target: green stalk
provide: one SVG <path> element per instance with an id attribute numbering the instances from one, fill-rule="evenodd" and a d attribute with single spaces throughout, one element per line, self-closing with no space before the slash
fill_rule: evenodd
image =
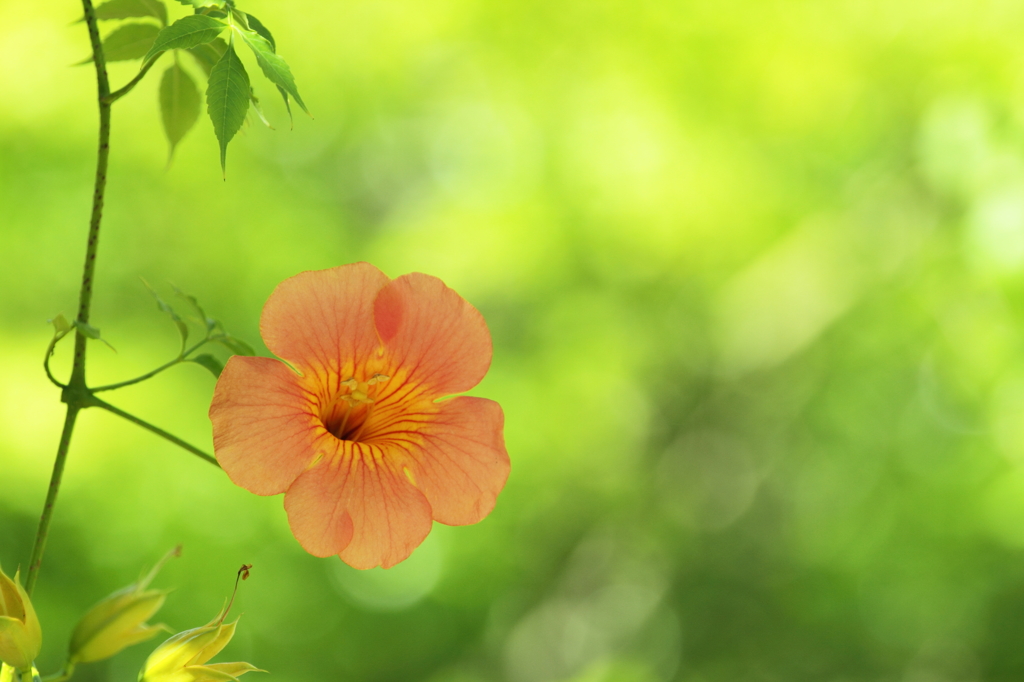
<path id="1" fill-rule="evenodd" d="M 84 323 L 88 323 L 92 298 L 96 259 L 105 193 L 109 158 L 109 144 L 111 124 L 111 104 L 106 101 L 110 94 L 109 82 L 96 14 L 91 0 L 81 0 L 92 47 L 97 77 L 97 95 L 99 110 L 99 136 L 98 155 L 92 208 L 77 319 Z M 85 378 L 87 339 L 80 331 L 76 330 L 74 357 L 70 381 L 62 393 L 62 399 L 68 406 L 61 438 L 54 464 L 47 495 L 36 536 L 26 582 L 26 590 L 30 595 L 38 578 L 53 512 L 77 415 L 82 408 L 88 406 L 90 397 Z"/>
<path id="2" fill-rule="evenodd" d="M 219 468 L 220 466 L 215 457 L 193 446 L 185 441 L 162 429 L 97 398 L 93 398 L 91 405 L 102 408 L 131 422 L 169 441 Z"/>

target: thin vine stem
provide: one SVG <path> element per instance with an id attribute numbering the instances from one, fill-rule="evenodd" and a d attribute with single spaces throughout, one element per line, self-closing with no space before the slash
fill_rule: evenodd
<path id="1" fill-rule="evenodd" d="M 157 55 L 152 58 L 142 67 L 140 71 L 128 84 L 114 92 L 107 94 L 100 102 L 110 105 L 122 97 L 128 94 L 145 76 L 159 58 L 160 55 Z"/>
<path id="2" fill-rule="evenodd" d="M 186 450 L 220 469 L 218 461 L 211 455 L 162 429 L 95 397 L 92 404 L 108 411 L 142 427 Z"/>
<path id="3" fill-rule="evenodd" d="M 77 320 L 88 324 L 92 298 L 95 267 L 104 202 L 109 158 L 109 145 L 111 126 L 111 104 L 105 101 L 110 94 L 109 81 L 96 13 L 91 0 L 82 0 L 85 21 L 89 32 L 97 78 L 97 97 L 99 112 L 99 132 L 97 166 L 86 252 L 79 301 Z M 48 490 L 36 535 L 26 581 L 26 590 L 30 595 L 38 578 L 51 521 L 77 416 L 80 410 L 87 405 L 89 396 L 85 378 L 87 341 L 81 330 L 76 329 L 74 357 L 70 381 L 62 392 L 62 399 L 68 407 Z"/>
<path id="4" fill-rule="evenodd" d="M 57 334 L 51 341 L 47 348 L 43 364 L 45 372 L 50 381 L 56 386 L 62 389 L 66 388 L 66 384 L 64 384 L 55 378 L 50 368 L 50 360 L 53 354 L 56 344 L 63 338 L 64 334 Z"/>
<path id="5" fill-rule="evenodd" d="M 187 362 L 187 356 L 194 352 L 211 340 L 206 338 L 189 348 L 185 350 L 176 358 L 153 370 L 135 378 L 112 384 L 91 388 L 90 391 L 94 393 L 113 390 L 136 384 L 149 379 L 166 370 L 183 362 Z"/>
<path id="6" fill-rule="evenodd" d="M 69 661 L 68 661 L 62 669 L 57 673 L 42 677 L 42 682 L 64 682 L 72 677 L 74 673 L 75 664 Z"/>

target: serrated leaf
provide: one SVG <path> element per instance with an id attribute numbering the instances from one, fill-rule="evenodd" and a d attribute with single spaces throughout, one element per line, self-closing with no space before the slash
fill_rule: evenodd
<path id="1" fill-rule="evenodd" d="M 216 358 L 212 355 L 208 354 L 201 354 L 187 360 L 191 362 L 201 365 L 210 371 L 215 377 L 219 377 L 223 369 L 223 364 Z"/>
<path id="2" fill-rule="evenodd" d="M 72 323 L 82 335 L 89 339 L 100 340 L 110 348 L 116 352 L 115 348 L 101 336 L 100 330 L 88 324 L 76 319 Z"/>
<path id="3" fill-rule="evenodd" d="M 111 20 L 138 17 L 155 17 L 165 26 L 168 18 L 166 6 L 159 0 L 109 0 L 95 8 L 97 19 L 102 20 Z"/>
<path id="4" fill-rule="evenodd" d="M 225 333 L 225 335 L 216 337 L 212 339 L 224 346 L 234 354 L 246 356 L 252 356 L 257 355 L 255 351 L 250 345 L 238 338 Z"/>
<path id="5" fill-rule="evenodd" d="M 161 0 L 109 0 L 95 8 L 96 17 L 100 20 L 116 20 L 128 18 L 152 17 L 160 21 L 162 25 L 166 25 L 168 16 L 166 7 Z M 84 18 L 79 20 L 84 21 Z"/>
<path id="6" fill-rule="evenodd" d="M 125 24 L 111 32 L 103 41 L 103 48 L 105 60 L 109 62 L 138 59 L 147 53 L 160 31 L 159 27 L 146 23 L 133 23 Z M 91 58 L 84 61 L 90 62 Z"/>
<path id="7" fill-rule="evenodd" d="M 199 117 L 201 109 L 201 98 L 193 80 L 176 62 L 165 71 L 161 81 L 159 96 L 163 126 L 170 145 L 169 159 L 173 155 L 176 145 L 194 125 Z"/>
<path id="8" fill-rule="evenodd" d="M 308 110 L 298 93 L 291 71 L 284 59 L 277 55 L 269 41 L 264 37 L 255 31 L 239 29 L 236 25 L 234 29 L 255 54 L 257 62 L 268 79 L 296 100 L 302 109 L 308 114 Z"/>
<path id="9" fill-rule="evenodd" d="M 284 89 L 277 85 L 277 88 L 282 97 L 289 117 L 291 129 L 294 129 L 294 121 L 292 111 L 290 107 L 290 102 L 289 97 L 287 93 Z"/>
<path id="10" fill-rule="evenodd" d="M 212 41 L 189 49 L 188 52 L 193 55 L 199 65 L 209 77 L 213 67 L 220 59 L 227 49 L 227 44 L 223 39 L 218 37 Z"/>
<path id="11" fill-rule="evenodd" d="M 274 129 L 264 114 L 260 105 L 259 101 L 251 87 L 250 89 L 250 102 L 254 111 L 255 111 L 260 120 L 269 128 L 273 130 Z"/>
<path id="12" fill-rule="evenodd" d="M 208 112 L 213 123 L 214 130 L 220 144 L 220 155 L 222 172 L 226 173 L 226 150 L 228 144 L 244 122 L 249 107 L 250 82 L 243 65 L 231 45 L 212 69 L 208 83 L 207 96 Z"/>
<path id="13" fill-rule="evenodd" d="M 206 327 L 207 331 L 212 331 L 219 325 L 218 321 L 207 316 L 204 310 L 200 305 L 195 297 L 188 294 L 172 284 L 172 287 L 177 295 L 188 302 L 194 308 L 198 314 L 202 324 Z"/>
<path id="14" fill-rule="evenodd" d="M 188 326 L 171 306 L 163 300 L 155 290 L 143 279 L 142 282 L 154 297 L 156 301 L 158 309 L 169 315 L 179 332 L 181 343 L 181 348 L 178 356 L 183 355 L 185 350 L 189 333 Z"/>
<path id="15" fill-rule="evenodd" d="M 236 9 L 231 9 L 231 15 L 233 19 L 233 24 L 238 25 L 247 30 L 251 30 L 246 13 L 240 11 Z"/>
<path id="16" fill-rule="evenodd" d="M 276 42 L 268 28 L 258 19 L 251 14 L 245 13 L 247 19 L 248 27 L 266 39 L 270 44 L 272 51 L 276 52 Z"/>
<path id="17" fill-rule="evenodd" d="M 153 57 L 163 51 L 170 49 L 188 49 L 204 43 L 212 42 L 224 29 L 228 25 L 217 19 L 203 15 L 190 15 L 176 21 L 160 31 L 148 53 L 146 53 L 144 61 L 148 62 Z"/>
<path id="18" fill-rule="evenodd" d="M 276 42 L 270 30 L 257 18 L 254 15 L 246 13 L 249 28 L 253 30 L 268 41 L 272 50 L 276 53 Z M 294 122 L 288 92 L 279 85 L 276 87 L 284 102 L 289 118 L 291 127 L 293 128 Z"/>
<path id="19" fill-rule="evenodd" d="M 220 19 L 227 19 L 230 13 L 225 9 L 214 6 L 208 6 L 210 7 L 197 8 L 193 11 L 197 14 L 201 14 Z"/>

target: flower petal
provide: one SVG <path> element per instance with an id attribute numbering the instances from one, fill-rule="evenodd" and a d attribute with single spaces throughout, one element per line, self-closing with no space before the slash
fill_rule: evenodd
<path id="1" fill-rule="evenodd" d="M 473 387 L 483 378 L 491 362 L 492 348 L 490 335 L 482 316 L 475 308 L 437 278 L 420 273 L 412 273 L 395 279 L 381 289 L 374 303 L 374 317 L 378 333 L 392 364 L 408 374 L 404 379 L 415 384 L 422 384 L 439 396 L 465 391 Z"/>
<path id="2" fill-rule="evenodd" d="M 234 356 L 228 361 L 217 383 L 209 414 L 213 427 L 214 448 L 219 462 L 234 483 L 260 495 L 272 495 L 284 492 L 315 457 L 314 443 L 318 432 L 323 432 L 322 424 L 314 411 L 313 401 L 301 378 L 282 362 L 271 358 Z"/>
<path id="3" fill-rule="evenodd" d="M 482 398 L 459 397 L 414 408 L 390 424 L 381 426 L 374 434 L 376 442 L 393 444 L 407 452 L 407 462 L 414 484 L 424 493 L 431 505 L 433 519 L 448 525 L 465 525 L 479 522 L 492 510 L 510 472 L 510 463 L 502 435 L 504 417 L 499 403 Z"/>
<path id="4" fill-rule="evenodd" d="M 334 452 L 326 455 L 315 465 L 299 477 L 285 495 L 285 505 L 293 534 L 308 553 L 322 557 L 338 554 L 343 561 L 356 568 L 367 569 L 380 565 L 387 568 L 407 558 L 428 534 L 432 524 L 430 506 L 423 494 L 411 484 L 393 456 L 380 446 L 331 439 L 337 444 Z"/>
<path id="5" fill-rule="evenodd" d="M 341 373 L 346 363 L 375 354 L 380 345 L 373 322 L 373 301 L 378 292 L 389 282 L 389 278 L 369 263 L 356 263 L 324 270 L 303 272 L 288 279 L 277 286 L 264 307 L 260 324 L 262 338 L 272 352 L 305 372 L 309 368 L 334 375 Z"/>
<path id="6" fill-rule="evenodd" d="M 204 665 L 186 666 L 182 669 L 191 676 L 191 682 L 228 682 L 233 681 L 237 682 L 237 678 L 248 672 L 266 672 L 248 663 L 242 662 L 233 662 Z"/>

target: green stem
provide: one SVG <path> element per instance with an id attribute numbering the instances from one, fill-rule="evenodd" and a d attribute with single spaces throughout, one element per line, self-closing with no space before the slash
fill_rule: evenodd
<path id="1" fill-rule="evenodd" d="M 44 369 L 47 376 L 54 385 L 60 388 L 66 388 L 66 385 L 57 380 L 52 373 L 49 364 L 56 345 L 66 334 L 55 334 L 47 348 L 44 360 Z"/>
<path id="2" fill-rule="evenodd" d="M 128 94 L 145 76 L 159 58 L 160 54 L 152 58 L 142 67 L 140 71 L 128 84 L 114 92 L 107 94 L 101 101 L 109 106 L 122 97 Z"/>
<path id="3" fill-rule="evenodd" d="M 113 384 L 105 385 L 89 389 L 94 393 L 112 390 L 139 383 L 153 377 L 169 368 L 181 363 L 193 352 L 209 342 L 209 337 L 194 345 L 183 352 L 176 358 L 147 373 L 132 379 Z"/>
<path id="4" fill-rule="evenodd" d="M 58 492 L 60 487 L 69 446 L 77 415 L 81 408 L 74 404 L 69 404 L 55 462 L 52 473 L 46 499 L 38 528 L 25 587 L 26 592 L 31 595 L 36 582 L 41 564 L 53 511 Z"/>
<path id="5" fill-rule="evenodd" d="M 164 430 L 95 397 L 91 404 L 104 409 L 138 425 L 192 453 L 219 468 L 219 464 L 214 457 Z"/>
<path id="6" fill-rule="evenodd" d="M 109 159 L 109 144 L 111 125 L 111 104 L 105 101 L 110 94 L 108 74 L 95 12 L 91 0 L 82 0 L 86 20 L 92 45 L 97 76 L 99 117 L 99 144 L 93 202 L 81 288 L 77 320 L 87 324 L 89 319 L 95 271 L 95 260 L 97 255 L 99 234 L 103 211 Z M 76 332 L 74 361 L 69 385 L 85 388 L 85 364 L 87 339 L 81 331 Z"/>
<path id="7" fill-rule="evenodd" d="M 46 676 L 42 678 L 42 682 L 64 682 L 73 676 L 75 667 L 75 663 L 68 661 L 60 672 L 55 674 Z"/>
<path id="8" fill-rule="evenodd" d="M 108 74 L 95 11 L 91 0 L 81 0 L 90 38 L 97 78 L 97 96 L 99 111 L 99 137 L 97 166 L 92 207 L 77 319 L 84 323 L 88 323 L 91 304 L 100 226 L 102 218 L 109 157 L 109 145 L 111 122 L 111 104 L 105 101 L 110 94 Z M 30 594 L 37 580 L 54 507 L 61 482 L 68 449 L 78 412 L 87 404 L 88 396 L 85 377 L 87 340 L 80 330 L 76 330 L 74 358 L 70 380 L 61 397 L 68 405 L 66 418 L 52 473 L 51 480 L 36 536 L 26 582 L 26 591 Z"/>

